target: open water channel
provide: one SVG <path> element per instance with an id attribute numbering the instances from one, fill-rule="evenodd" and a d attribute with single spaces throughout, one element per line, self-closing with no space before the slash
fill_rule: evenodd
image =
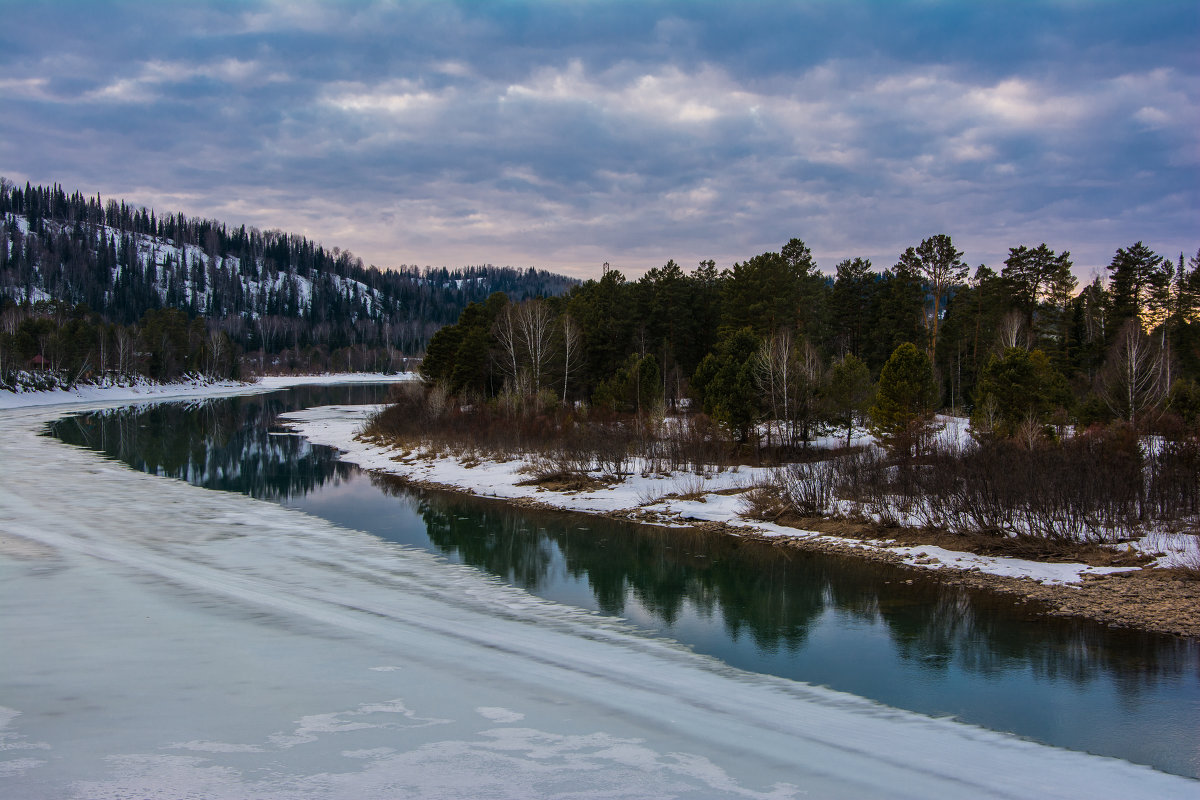
<path id="1" fill-rule="evenodd" d="M 1182 775 L 1200 778 L 1200 643 L 1179 638 L 1117 630 L 1086 622 L 1047 618 L 1016 602 L 922 578 L 886 565 L 787 550 L 738 539 L 560 513 L 541 513 L 463 496 L 410 489 L 337 460 L 335 452 L 281 431 L 275 420 L 280 413 L 319 405 L 381 403 L 387 386 L 305 387 L 253 396 L 124 408 L 66 418 L 50 425 L 50 433 L 66 442 L 96 449 L 137 469 L 218 490 L 246 493 L 463 564 L 547 599 L 623 618 L 652 636 L 668 637 L 741 669 L 821 685 L 929 715 L 945 716 L 1063 747 L 1112 756 Z"/>

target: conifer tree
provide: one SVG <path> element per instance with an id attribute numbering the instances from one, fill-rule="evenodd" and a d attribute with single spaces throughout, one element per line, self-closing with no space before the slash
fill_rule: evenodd
<path id="1" fill-rule="evenodd" d="M 962 260 L 963 253 L 955 248 L 950 236 L 943 234 L 938 234 L 922 241 L 917 247 L 909 247 L 900 257 L 895 269 L 917 276 L 923 282 L 931 296 L 927 303 L 924 318 L 928 335 L 927 355 L 931 355 L 936 351 L 942 303 L 953 287 L 967 279 L 968 267 Z"/>
<path id="2" fill-rule="evenodd" d="M 928 356 L 908 341 L 897 348 L 881 371 L 875 401 L 869 410 L 872 432 L 894 456 L 909 457 L 918 449 L 928 429 L 933 410 L 938 399 L 932 364 Z"/>
<path id="3" fill-rule="evenodd" d="M 1110 274 L 1110 290 L 1112 297 L 1112 319 L 1110 330 L 1115 334 L 1126 320 L 1142 315 L 1151 294 L 1170 278 L 1162 268 L 1165 259 L 1139 241 L 1128 248 L 1118 249 L 1108 267 Z"/>

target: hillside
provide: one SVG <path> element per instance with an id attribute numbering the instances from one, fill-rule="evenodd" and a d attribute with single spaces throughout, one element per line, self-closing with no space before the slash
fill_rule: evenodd
<path id="1" fill-rule="evenodd" d="M 385 270 L 365 265 L 348 250 L 329 249 L 304 237 L 275 230 L 264 231 L 132 206 L 120 201 L 66 192 L 61 186 L 20 188 L 0 179 L 0 296 L 18 304 L 57 301 L 72 308 L 81 303 L 108 322 L 129 325 L 160 309 L 180 309 L 190 319 L 205 318 L 209 327 L 226 333 L 235 347 L 278 354 L 286 349 L 331 357 L 336 351 L 352 348 L 418 355 L 437 328 L 454 321 L 465 306 L 499 291 L 514 299 L 561 294 L 577 282 L 545 271 L 486 265 L 453 270 L 406 266 Z"/>

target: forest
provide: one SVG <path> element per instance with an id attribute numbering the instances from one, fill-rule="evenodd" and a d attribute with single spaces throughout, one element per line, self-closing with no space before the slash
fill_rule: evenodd
<path id="1" fill-rule="evenodd" d="M 820 424 L 850 428 L 874 402 L 888 400 L 874 391 L 890 362 L 910 373 L 906 381 L 923 380 L 920 408 L 966 414 L 995 434 L 1007 437 L 1071 423 L 1082 427 L 1122 419 L 1136 426 L 1157 424 L 1168 413 L 1191 425 L 1196 419 L 1196 381 L 1200 362 L 1200 256 L 1166 258 L 1139 242 L 1115 251 L 1106 282 L 1098 278 L 1079 290 L 1068 251 L 1056 252 L 1046 244 L 1012 247 L 1003 265 L 970 269 L 948 235 L 934 235 L 900 253 L 894 266 L 878 271 L 864 258 L 844 259 L 829 276 L 820 271 L 800 239 L 720 271 L 708 260 L 687 273 L 673 260 L 632 282 L 614 269 L 559 296 L 514 302 L 499 293 L 464 310 L 457 323 L 435 333 L 420 371 L 451 396 L 516 403 L 538 409 L 581 402 L 615 412 L 640 413 L 660 404 L 676 410 L 683 402 L 706 412 L 738 442 L 746 444 L 754 427 L 768 420 L 768 440 L 802 448 Z"/>
<path id="2" fill-rule="evenodd" d="M 466 305 L 501 290 L 514 299 L 562 293 L 576 281 L 541 270 L 486 266 L 452 270 L 403 266 L 385 271 L 365 264 L 348 250 L 328 249 L 302 236 L 153 211 L 110 199 L 67 192 L 60 186 L 20 188 L 0 178 L 0 382 L 11 383 L 16 371 L 37 367 L 25 376 L 60 382 L 112 374 L 142 374 L 168 380 L 188 370 L 219 376 L 274 371 L 399 371 L 419 357 L 434 330 L 455 320 Z M 172 332 L 165 340 L 157 329 L 165 326 Z"/>
<path id="3" fill-rule="evenodd" d="M 597 479 L 621 481 L 631 474 L 707 473 L 738 465 L 779 466 L 774 479 L 745 493 L 748 514 L 765 519 L 832 515 L 981 534 L 1014 533 L 1046 543 L 1111 543 L 1195 519 L 1200 512 L 1200 387 L 1200 256 L 1165 258 L 1140 242 L 1116 250 L 1104 279 L 1078 289 L 1069 253 L 1043 244 L 1014 246 L 1002 265 L 969 268 L 950 237 L 940 233 L 903 250 L 892 267 L 877 272 L 867 259 L 846 259 L 825 276 L 799 238 L 719 272 L 710 260 L 687 272 L 672 261 L 631 282 L 612 269 L 558 297 L 511 301 L 499 293 L 464 310 L 458 322 L 435 333 L 421 367 L 425 385 L 404 387 L 368 429 L 368 434 L 438 451 L 522 455 L 530 464 L 534 482 L 584 490 Z M 965 417 L 969 437 L 940 434 Z M 867 432 L 881 447 L 864 447 Z"/>

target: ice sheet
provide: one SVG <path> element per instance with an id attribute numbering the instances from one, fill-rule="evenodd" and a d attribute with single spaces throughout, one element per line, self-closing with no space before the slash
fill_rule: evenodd
<path id="1" fill-rule="evenodd" d="M 1056 749 L 969 726 L 891 709 L 845 694 L 736 670 L 669 642 L 638 635 L 618 622 L 536 598 L 463 567 L 265 502 L 146 475 L 35 433 L 54 412 L 30 409 L 0 413 L 0 706 L 0 797 L 65 798 L 728 797 L 1195 797 L 1199 783 L 1119 761 Z"/>

